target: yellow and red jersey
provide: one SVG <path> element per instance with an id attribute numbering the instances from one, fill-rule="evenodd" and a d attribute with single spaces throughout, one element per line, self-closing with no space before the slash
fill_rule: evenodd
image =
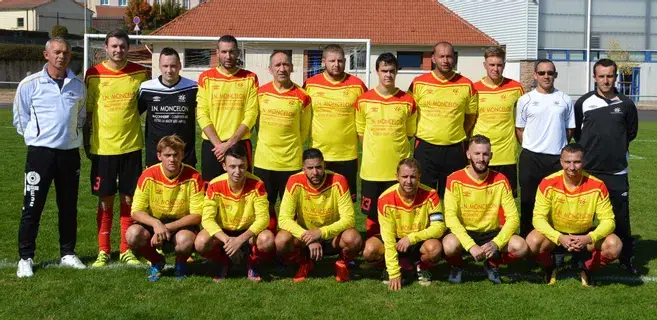
<path id="1" fill-rule="evenodd" d="M 85 84 L 87 88 L 87 113 L 93 113 L 92 118 L 90 142 L 90 153 L 100 155 L 118 155 L 140 150 L 143 146 L 143 141 L 138 104 L 138 94 L 141 83 L 147 81 L 150 77 L 146 69 L 140 65 L 128 61 L 123 67 L 117 70 L 108 66 L 107 60 L 90 68 L 85 75 Z"/>
<path id="2" fill-rule="evenodd" d="M 467 137 L 464 128 L 464 114 L 477 115 L 478 96 L 473 84 L 470 80 L 465 77 L 455 73 L 451 78 L 444 80 L 439 79 L 433 71 L 415 78 L 409 88 L 409 92 L 414 98 L 417 104 L 419 114 L 416 137 L 435 145 L 452 145 L 462 141 Z"/>
<path id="3" fill-rule="evenodd" d="M 483 232 L 500 230 L 499 234 L 492 240 L 500 249 L 506 245 L 519 226 L 519 216 L 508 180 L 504 175 L 493 170 L 489 170 L 487 177 L 481 181 L 472 176 L 468 172 L 470 166 L 450 174 L 447 179 L 444 198 L 445 208 L 445 220 L 448 228 L 458 239 L 465 250 L 469 250 L 475 243 L 466 231 Z"/>
<path id="4" fill-rule="evenodd" d="M 197 105 L 197 119 L 201 129 L 212 125 L 221 141 L 225 141 L 231 138 L 242 123 L 250 129 L 255 125 L 258 114 L 258 107 L 257 94 L 259 85 L 257 75 L 247 70 L 240 69 L 231 75 L 220 71 L 218 66 L 203 72 L 199 77 L 198 82 Z M 249 130 L 241 139 L 248 139 L 252 136 Z M 208 140 L 204 132 L 202 138 Z"/>
<path id="5" fill-rule="evenodd" d="M 533 215 L 533 227 L 540 232 L 554 243 L 559 244 L 558 239 L 561 234 L 582 234 L 588 232 L 593 242 L 603 239 L 614 231 L 615 227 L 614 215 L 609 197 L 609 192 L 603 182 L 586 172 L 582 172 L 582 178 L 579 184 L 573 189 L 568 188 L 564 181 L 564 171 L 562 170 L 543 179 L 538 187 Z M 600 222 L 594 230 L 590 231 L 594 226 L 595 219 Z"/>
<path id="6" fill-rule="evenodd" d="M 442 218 L 442 206 L 437 191 L 421 184 L 413 202 L 407 203 L 399 194 L 399 184 L 395 184 L 381 194 L 378 200 L 377 208 L 382 240 L 384 241 L 386 265 L 390 279 L 400 277 L 400 268 L 398 260 L 396 246 L 398 239 L 408 237 L 412 245 L 430 239 L 437 239 L 442 236 L 446 228 Z"/>
<path id="7" fill-rule="evenodd" d="M 170 179 L 166 175 L 161 163 L 159 163 L 144 170 L 139 179 L 133 198 L 131 213 L 133 214 L 138 211 L 143 211 L 148 213 L 155 218 L 160 220 L 171 219 L 179 219 L 189 214 L 194 214 L 201 215 L 203 211 L 204 184 L 200 173 L 193 168 L 185 164 L 182 164 L 182 169 L 178 176 Z"/>
<path id="8" fill-rule="evenodd" d="M 307 79 L 304 88 L 312 99 L 312 112 L 311 147 L 321 150 L 326 161 L 346 161 L 358 159 L 358 143 L 355 122 L 355 103 L 358 97 L 367 90 L 365 84 L 358 77 L 345 73 L 342 80 L 335 82 L 328 79 L 324 72 Z"/>
<path id="9" fill-rule="evenodd" d="M 321 238 L 326 240 L 334 238 L 346 229 L 354 227 L 355 222 L 353 205 L 350 194 L 348 183 L 345 177 L 326 169 L 324 181 L 316 188 L 311 185 L 303 172 L 292 175 L 289 179 L 282 199 L 278 221 L 280 229 L 288 231 L 299 240 L 306 230 L 319 229 L 322 234 Z"/>
<path id="10" fill-rule="evenodd" d="M 311 97 L 295 83 L 290 89 L 280 90 L 270 82 L 261 87 L 258 91 L 258 100 L 260 113 L 258 130 L 258 137 L 255 154 L 254 165 L 263 169 L 281 171 L 289 171 L 300 170 L 302 166 L 302 151 L 303 145 L 309 134 L 312 114 L 310 109 Z"/>
<path id="11" fill-rule="evenodd" d="M 412 97 L 401 90 L 391 95 L 383 95 L 376 89 L 372 89 L 360 96 L 356 103 L 356 129 L 359 136 L 363 136 L 362 163 L 360 173 L 362 179 L 370 181 L 391 181 L 396 180 L 396 168 L 399 161 L 410 156 L 411 152 L 409 138 L 415 134 L 417 117 L 416 104 Z"/>
<path id="12" fill-rule="evenodd" d="M 515 113 L 514 109 L 517 101 L 524 93 L 522 86 L 519 82 L 506 78 L 497 86 L 486 83 L 483 79 L 475 83 L 474 87 L 478 94 L 478 115 L 476 123 L 473 130 L 473 134 L 480 134 L 488 137 L 491 141 L 491 148 L 493 155 L 489 165 L 508 165 L 517 163 L 517 154 L 518 144 L 515 137 Z"/>
<path id="13" fill-rule="evenodd" d="M 233 231 L 244 231 L 248 229 L 256 235 L 268 227 L 269 220 L 269 204 L 263 182 L 256 176 L 246 172 L 246 180 L 242 190 L 238 193 L 233 193 L 230 188 L 227 172 L 215 178 L 209 183 L 204 202 L 203 208 L 202 225 L 205 230 L 212 236 L 224 230 Z"/>

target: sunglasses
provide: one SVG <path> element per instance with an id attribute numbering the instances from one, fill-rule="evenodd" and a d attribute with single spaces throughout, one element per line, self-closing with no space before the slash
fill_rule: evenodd
<path id="1" fill-rule="evenodd" d="M 552 76 L 556 75 L 556 71 L 537 71 L 536 73 L 541 76 L 543 76 L 547 74 L 548 76 Z"/>

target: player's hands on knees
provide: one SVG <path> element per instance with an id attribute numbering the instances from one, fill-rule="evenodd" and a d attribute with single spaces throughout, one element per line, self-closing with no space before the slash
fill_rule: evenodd
<path id="1" fill-rule="evenodd" d="M 231 257 L 237 253 L 244 242 L 246 240 L 243 240 L 239 237 L 229 237 L 225 243 L 223 248 L 228 256 Z"/>
<path id="2" fill-rule="evenodd" d="M 492 241 L 491 241 L 489 242 L 488 242 L 482 246 L 481 247 L 484 252 L 485 256 L 485 258 L 489 259 L 496 255 L 498 253 L 499 249 L 496 243 Z"/>
<path id="3" fill-rule="evenodd" d="M 171 233 L 161 221 L 157 221 L 153 227 L 154 234 L 151 240 L 151 245 L 154 246 L 158 246 L 162 244 L 166 241 L 169 241 L 171 237 Z"/>
<path id="4" fill-rule="evenodd" d="M 411 245 L 410 239 L 406 236 L 405 236 L 397 242 L 396 249 L 399 252 L 406 252 Z"/>
<path id="5" fill-rule="evenodd" d="M 485 257 L 486 256 L 484 250 L 479 246 L 475 244 L 475 245 L 470 248 L 469 251 L 470 253 L 476 261 L 483 260 Z"/>
<path id="6" fill-rule="evenodd" d="M 311 230 L 307 230 L 302 234 L 301 238 L 305 243 L 308 246 L 312 243 L 319 240 L 321 237 L 321 231 L 318 229 L 313 229 Z"/>
<path id="7" fill-rule="evenodd" d="M 574 240 L 573 240 L 572 244 L 576 249 L 577 247 L 577 251 L 581 251 L 586 249 L 587 245 L 591 244 L 592 242 L 590 235 L 584 235 L 580 236 L 572 236 Z"/>
<path id="8" fill-rule="evenodd" d="M 392 291 L 396 291 L 400 290 L 402 286 L 402 282 L 401 277 L 397 277 L 395 278 L 389 279 L 389 290 Z"/>
<path id="9" fill-rule="evenodd" d="M 316 242 L 309 244 L 308 246 L 310 253 L 310 258 L 313 260 L 318 261 L 322 259 L 323 255 L 322 247 L 320 243 Z"/>
<path id="10" fill-rule="evenodd" d="M 579 249 L 576 244 L 576 237 L 573 236 L 568 234 L 563 234 L 559 236 L 558 242 L 566 249 L 570 252 L 574 252 L 579 251 Z"/>

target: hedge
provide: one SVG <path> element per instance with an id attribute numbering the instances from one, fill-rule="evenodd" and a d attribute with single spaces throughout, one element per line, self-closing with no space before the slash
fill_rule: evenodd
<path id="1" fill-rule="evenodd" d="M 44 46 L 36 45 L 10 44 L 0 44 L 0 60 L 29 60 L 44 61 L 43 52 L 46 48 Z M 77 52 L 73 52 L 71 60 L 83 60 L 83 53 Z"/>

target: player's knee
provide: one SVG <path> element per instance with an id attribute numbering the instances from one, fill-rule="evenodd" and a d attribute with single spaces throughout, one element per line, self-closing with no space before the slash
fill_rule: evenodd
<path id="1" fill-rule="evenodd" d="M 435 261 L 439 259 L 442 254 L 443 249 L 440 240 L 436 239 L 432 239 L 425 241 L 421 248 L 421 252 L 423 257 L 432 261 Z"/>
<path id="2" fill-rule="evenodd" d="M 281 253 L 286 253 L 291 251 L 292 249 L 292 244 L 293 236 L 288 232 L 284 230 L 280 230 L 277 234 L 275 238 L 275 246 L 277 251 Z"/>
<path id="3" fill-rule="evenodd" d="M 362 246 L 362 239 L 359 233 L 355 229 L 351 228 L 346 230 L 342 233 L 341 240 L 342 244 L 343 244 L 342 248 L 352 251 L 359 251 Z"/>
<path id="4" fill-rule="evenodd" d="M 126 241 L 130 248 L 137 249 L 143 247 L 149 239 L 149 233 L 142 226 L 137 224 L 133 224 L 133 225 L 129 227 L 126 231 Z"/>
<path id="5" fill-rule="evenodd" d="M 619 237 L 614 234 L 610 234 L 612 235 L 607 236 L 603 243 L 602 249 L 605 256 L 611 259 L 618 259 L 621 253 L 622 249 L 622 242 Z"/>
<path id="6" fill-rule="evenodd" d="M 211 243 L 212 245 L 211 237 L 203 229 L 197 236 L 194 241 L 194 247 L 197 252 L 201 253 L 205 253 L 210 251 L 211 249 Z"/>
<path id="7" fill-rule="evenodd" d="M 380 252 L 381 250 L 381 246 L 380 241 L 373 241 L 373 239 L 379 240 L 375 238 L 372 238 L 367 241 L 366 242 L 363 251 L 363 258 L 368 261 L 376 261 L 381 260 L 382 256 Z"/>
<path id="8" fill-rule="evenodd" d="M 176 235 L 176 248 L 175 248 L 177 252 L 190 252 L 194 249 L 195 237 L 194 233 L 189 231 L 185 232 L 178 232 Z"/>
<path id="9" fill-rule="evenodd" d="M 443 238 L 442 243 L 442 249 L 445 255 L 448 256 L 454 256 L 461 253 L 462 249 L 462 247 L 457 237 L 452 234 L 448 234 Z"/>
<path id="10" fill-rule="evenodd" d="M 276 249 L 275 242 L 275 237 L 271 231 L 269 230 L 263 230 L 258 236 L 256 242 L 257 249 L 264 252 L 271 252 L 275 250 Z"/>
<path id="11" fill-rule="evenodd" d="M 518 236 L 513 236 L 510 240 L 508 244 L 508 249 L 509 253 L 511 253 L 515 256 L 519 258 L 525 257 L 528 253 L 529 252 L 529 248 L 526 241 L 522 238 Z"/>
<path id="12" fill-rule="evenodd" d="M 536 230 L 532 230 L 527 236 L 525 240 L 527 247 L 529 251 L 532 255 L 538 254 L 541 250 L 541 246 L 544 239 L 544 235 L 543 237 L 541 233 Z"/>

